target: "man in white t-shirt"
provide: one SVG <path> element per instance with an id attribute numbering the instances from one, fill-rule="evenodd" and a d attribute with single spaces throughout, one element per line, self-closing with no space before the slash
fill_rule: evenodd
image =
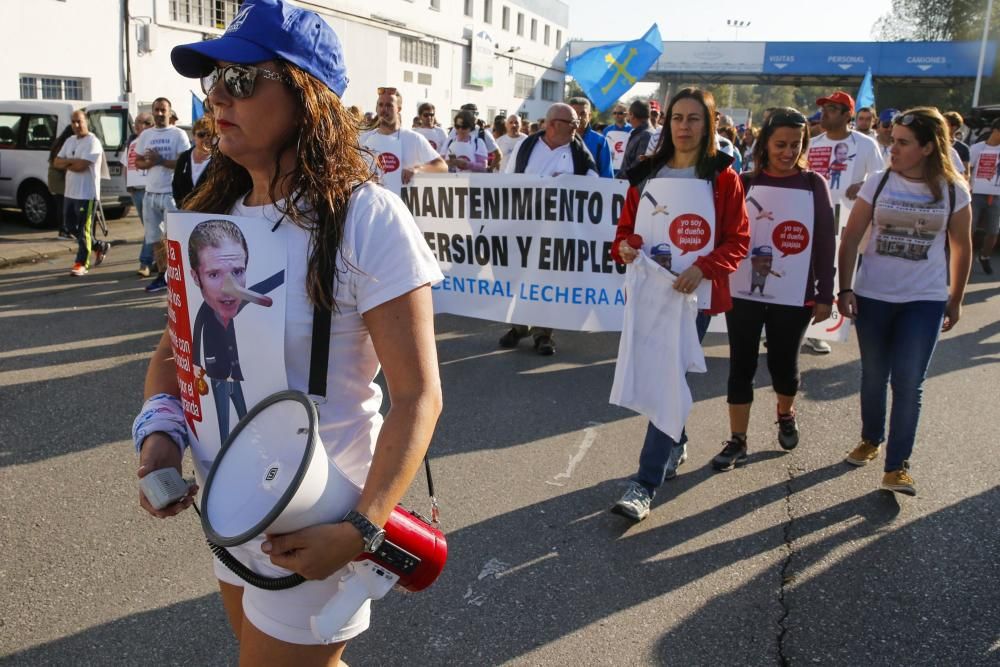
<path id="1" fill-rule="evenodd" d="M 496 142 L 501 151 L 502 155 L 499 172 L 504 172 L 516 147 L 527 136 L 521 132 L 522 122 L 520 117 L 515 114 L 511 114 L 505 122 L 506 133 L 500 137 L 496 138 Z"/>
<path id="2" fill-rule="evenodd" d="M 875 109 L 872 107 L 863 107 L 857 110 L 855 121 L 855 130 L 870 137 L 875 138 L 874 123 L 875 125 Z"/>
<path id="3" fill-rule="evenodd" d="M 100 196 L 100 174 L 101 162 L 104 158 L 103 147 L 95 135 L 90 132 L 86 115 L 82 110 L 76 110 L 71 117 L 72 135 L 66 141 L 53 162 L 54 168 L 66 170 L 66 180 L 64 200 L 64 223 L 69 233 L 78 237 L 78 251 L 70 275 L 81 276 L 88 274 L 92 252 L 95 266 L 102 262 L 110 246 L 108 242 L 94 240 L 94 211 Z"/>
<path id="4" fill-rule="evenodd" d="M 155 261 L 159 272 L 155 280 L 144 289 L 150 293 L 164 291 L 166 287 L 166 258 L 162 242 L 165 237 L 165 218 L 167 213 L 178 210 L 172 192 L 172 181 L 177 158 L 183 152 L 190 148 L 190 140 L 182 129 L 170 125 L 172 106 L 167 98 L 161 97 L 153 101 L 152 112 L 154 127 L 144 130 L 137 141 L 135 163 L 138 168 L 147 170 L 145 194 L 143 200 L 143 213 L 142 218 L 145 232 L 144 243 L 154 248 Z"/>
<path id="5" fill-rule="evenodd" d="M 546 116 L 544 133 L 534 134 L 521 141 L 510 156 L 504 174 L 527 174 L 542 178 L 549 178 L 561 175 L 582 175 L 598 178 L 597 167 L 590 152 L 575 133 L 580 122 L 573 107 L 563 103 L 555 103 L 549 109 Z M 500 338 L 499 345 L 506 348 L 516 347 L 521 338 L 532 335 L 536 351 L 541 355 L 550 356 L 556 352 L 551 328 L 514 324 L 511 329 Z"/>
<path id="6" fill-rule="evenodd" d="M 828 182 L 839 236 L 839 226 L 846 223 L 846 216 L 840 216 L 841 209 L 849 209 L 868 176 L 884 169 L 882 152 L 875 140 L 863 133 L 849 129 L 855 106 L 854 100 L 847 92 L 837 91 L 816 101 L 821 110 L 821 125 L 824 133 L 810 139 L 808 158 L 809 168 L 823 176 Z M 829 344 L 818 339 L 808 338 L 805 343 L 815 352 L 825 355 L 831 351 Z"/>
<path id="7" fill-rule="evenodd" d="M 447 142 L 448 136 L 444 129 L 437 123 L 435 106 L 429 102 L 423 102 L 418 107 L 418 117 L 421 124 L 413 129 L 423 136 L 440 155 L 444 157 L 444 147 Z"/>
<path id="8" fill-rule="evenodd" d="M 991 132 L 985 141 L 974 144 L 970 149 L 970 178 L 972 194 L 972 222 L 974 230 L 981 223 L 985 233 L 979 253 L 979 261 L 984 273 L 991 275 L 993 271 L 991 260 L 1000 230 L 1000 119 L 995 119 L 991 126 Z"/>
<path id="9" fill-rule="evenodd" d="M 380 184 L 398 196 L 403 185 L 407 184 L 416 173 L 447 173 L 447 165 L 440 155 L 422 135 L 413 130 L 401 127 L 400 114 L 402 107 L 402 97 L 396 88 L 384 87 L 379 89 L 376 107 L 379 125 L 374 129 L 361 134 L 361 145 L 373 151 L 376 163 Z"/>
<path id="10" fill-rule="evenodd" d="M 129 144 L 127 151 L 126 180 L 127 190 L 130 194 L 141 222 L 142 220 L 145 185 L 147 172 L 138 168 L 135 163 L 138 155 L 136 151 L 138 139 L 145 129 L 153 127 L 154 123 L 152 115 L 147 112 L 141 112 L 134 118 L 135 137 Z M 153 246 L 147 245 L 144 240 L 139 255 L 139 268 L 136 273 L 142 277 L 149 277 L 153 263 Z"/>

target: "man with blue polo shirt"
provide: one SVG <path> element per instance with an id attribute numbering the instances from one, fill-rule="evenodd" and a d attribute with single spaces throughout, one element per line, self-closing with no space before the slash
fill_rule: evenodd
<path id="1" fill-rule="evenodd" d="M 593 130 L 590 125 L 591 119 L 591 103 L 586 97 L 575 97 L 570 99 L 568 103 L 576 112 L 579 122 L 576 132 L 577 136 L 582 140 L 594 159 L 599 177 L 613 178 L 610 146 L 603 135 Z"/>

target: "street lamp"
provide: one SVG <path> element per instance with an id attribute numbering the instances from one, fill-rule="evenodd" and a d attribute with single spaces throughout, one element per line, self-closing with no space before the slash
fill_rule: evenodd
<path id="1" fill-rule="evenodd" d="M 745 20 L 741 20 L 727 19 L 727 25 L 735 29 L 736 41 L 738 40 L 739 29 L 748 27 L 751 25 L 751 21 Z"/>

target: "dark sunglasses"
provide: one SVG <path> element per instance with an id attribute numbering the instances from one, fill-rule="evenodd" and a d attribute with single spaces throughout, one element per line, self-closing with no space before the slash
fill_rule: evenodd
<path id="1" fill-rule="evenodd" d="M 227 93 L 234 99 L 245 99 L 253 95 L 257 76 L 291 85 L 291 80 L 283 74 L 249 65 L 234 64 L 223 67 L 215 67 L 207 74 L 201 77 L 201 86 L 204 93 L 209 96 L 218 83 L 222 82 Z"/>
<path id="2" fill-rule="evenodd" d="M 892 123 L 892 121 L 883 121 L 881 122 L 880 123 L 880 127 L 884 129 L 891 127 Z"/>
<path id="3" fill-rule="evenodd" d="M 154 124 L 153 120 L 149 119 L 142 122 L 141 125 L 146 126 L 153 126 Z"/>
<path id="4" fill-rule="evenodd" d="M 435 112 L 424 112 L 419 115 L 422 117 L 431 117 L 435 116 Z"/>
<path id="5" fill-rule="evenodd" d="M 768 125 L 772 127 L 803 127 L 807 124 L 807 120 L 804 115 L 800 113 L 780 112 L 776 112 L 769 117 L 768 121 Z"/>
<path id="6" fill-rule="evenodd" d="M 198 131 L 200 132 L 195 132 L 194 135 L 197 138 L 205 138 L 210 136 L 210 133 L 206 131 Z"/>
<path id="7" fill-rule="evenodd" d="M 468 126 L 464 124 L 459 124 L 457 123 L 454 125 L 455 129 L 469 129 L 469 126 Z"/>
<path id="8" fill-rule="evenodd" d="M 617 112 L 613 112 L 613 115 L 625 115 L 625 112 L 623 111 L 619 111 Z"/>
<path id="9" fill-rule="evenodd" d="M 393 95 L 397 93 L 397 87 L 377 87 L 377 95 L 383 95 L 388 94 Z"/>

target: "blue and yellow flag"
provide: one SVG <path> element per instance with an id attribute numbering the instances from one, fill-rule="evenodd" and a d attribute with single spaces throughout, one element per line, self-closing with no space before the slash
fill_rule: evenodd
<path id="1" fill-rule="evenodd" d="M 655 23 L 641 39 L 628 42 L 613 43 L 591 48 L 580 55 L 567 61 L 567 71 L 578 83 L 597 109 L 604 111 L 610 107 L 642 79 L 663 52 L 663 46 L 658 27 Z"/>

